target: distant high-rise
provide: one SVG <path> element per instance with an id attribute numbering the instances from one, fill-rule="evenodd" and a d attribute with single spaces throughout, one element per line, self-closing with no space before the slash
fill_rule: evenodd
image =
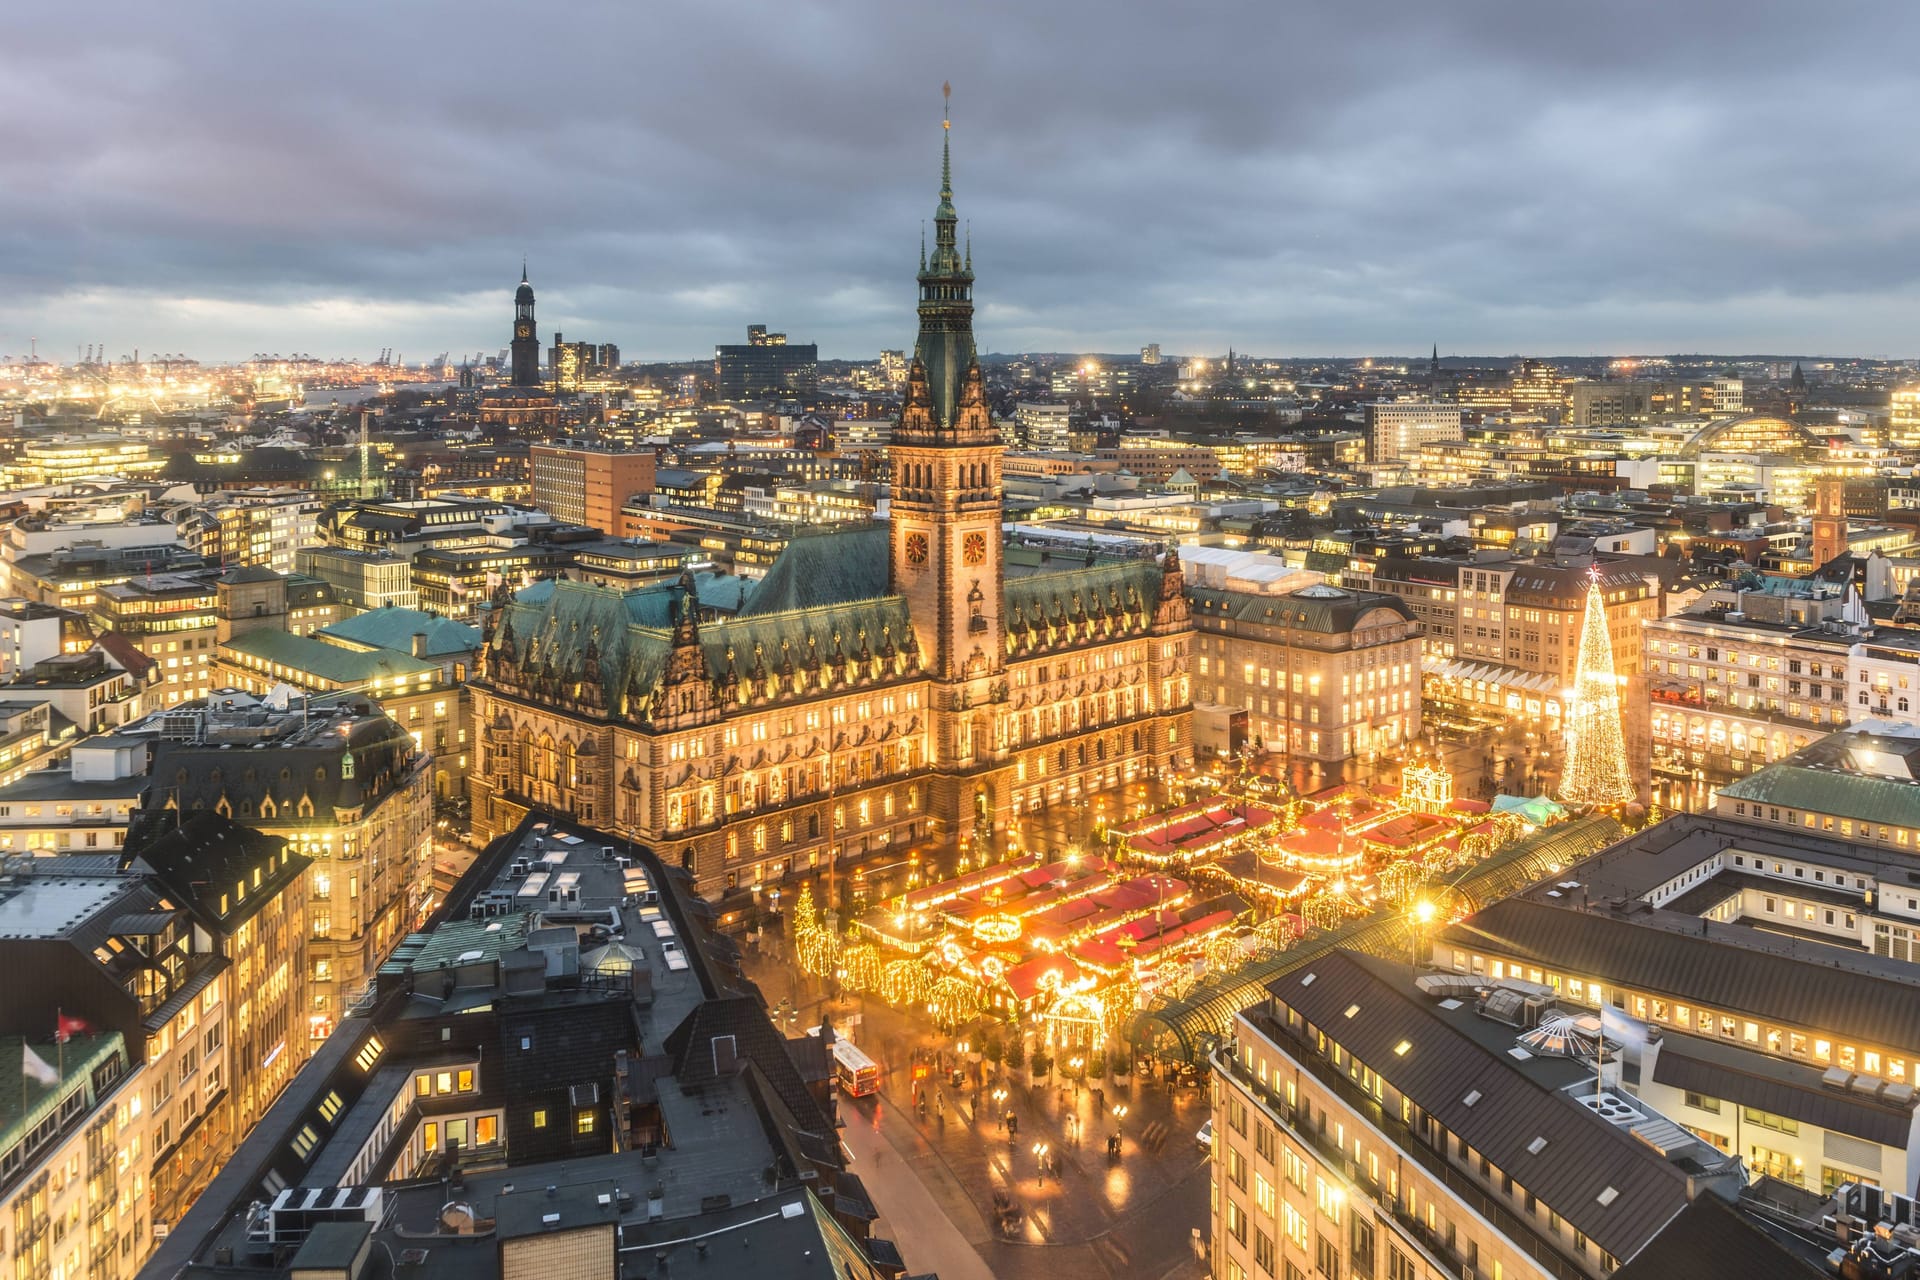
<path id="1" fill-rule="evenodd" d="M 1161 344 L 1153 343 L 1142 346 L 1140 355 L 1142 364 L 1155 365 L 1161 364 L 1162 359 Z"/>
<path id="2" fill-rule="evenodd" d="M 535 297 L 523 264 L 523 276 L 515 295 L 515 318 L 511 348 L 511 383 L 517 387 L 536 387 L 540 386 L 539 345 L 535 329 Z"/>
<path id="3" fill-rule="evenodd" d="M 747 345 L 722 344 L 715 347 L 714 373 L 718 392 L 722 399 L 742 399 L 783 395 L 811 396 L 817 389 L 817 348 L 815 344 L 789 344 L 784 333 L 768 333 L 764 325 L 749 326 Z"/>

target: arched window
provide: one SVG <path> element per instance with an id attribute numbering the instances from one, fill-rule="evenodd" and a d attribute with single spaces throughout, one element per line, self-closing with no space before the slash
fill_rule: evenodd
<path id="1" fill-rule="evenodd" d="M 342 779 L 352 779 L 355 775 L 355 762 L 353 754 L 349 751 L 344 753 L 341 759 L 341 768 L 340 775 Z"/>

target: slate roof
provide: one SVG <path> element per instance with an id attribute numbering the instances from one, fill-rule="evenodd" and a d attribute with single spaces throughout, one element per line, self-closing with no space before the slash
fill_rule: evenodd
<path id="1" fill-rule="evenodd" d="M 195 907 L 202 916 L 228 928 L 249 917 L 270 901 L 279 887 L 303 875 L 311 859 L 286 850 L 287 840 L 239 824 L 216 812 L 199 811 L 185 814 L 180 820 L 123 854 L 123 865 L 141 862 L 151 869 L 174 897 Z M 229 904 L 226 913 L 220 907 L 221 890 L 245 880 L 257 890 Z M 251 880 L 256 867 L 262 871 L 263 882 Z"/>
<path id="2" fill-rule="evenodd" d="M 1530 1079 L 1501 1054 L 1449 1024 L 1428 1001 L 1416 999 L 1374 971 L 1382 962 L 1336 950 L 1271 984 L 1272 994 L 1414 1101 L 1417 1105 L 1616 1258 L 1633 1256 L 1687 1205 L 1688 1174 L 1626 1132 L 1594 1116 L 1562 1092 Z M 1598 1199 L 1610 1187 L 1618 1193 L 1605 1205 Z M 1542 1137 L 1546 1143 L 1536 1152 L 1528 1148 Z"/>
<path id="3" fill-rule="evenodd" d="M 1150 624 L 1158 601 L 1164 569 L 1152 559 L 1141 558 L 1098 562 L 1087 566 L 1008 579 L 1005 585 L 1005 624 L 1010 637 L 1030 642 L 1048 638 L 1048 628 L 1112 619 L 1128 627 L 1143 629 Z"/>
<path id="4" fill-rule="evenodd" d="M 737 1062 L 752 1061 L 803 1130 L 818 1134 L 827 1132 L 833 1127 L 805 1084 L 780 1032 L 775 1028 L 758 1000 L 748 996 L 728 996 L 704 1000 L 666 1037 L 662 1048 L 674 1059 L 673 1074 L 683 1089 L 696 1090 L 719 1080 L 712 1045 L 714 1037 L 733 1037 Z"/>
<path id="5" fill-rule="evenodd" d="M 1321 634 L 1340 635 L 1351 631 L 1365 614 L 1376 609 L 1385 609 L 1411 622 L 1412 610 L 1400 597 L 1389 594 L 1320 587 L 1311 587 L 1278 596 L 1217 588 L 1190 586 L 1187 592 L 1198 616 L 1222 618 L 1237 622 L 1280 626 Z"/>
<path id="6" fill-rule="evenodd" d="M 1887 1146 L 1905 1149 L 1912 1126 L 1912 1108 L 1878 1102 L 1863 1095 L 1824 1087 L 1820 1068 L 1779 1059 L 1697 1036 L 1669 1033 L 1663 1040 L 1654 1065 L 1653 1079 L 1658 1083 L 1747 1106 Z"/>
<path id="7" fill-rule="evenodd" d="M 1672 1280 L 1676 1277 L 1739 1277 L 1743 1280 L 1808 1280 L 1825 1274 L 1789 1251 L 1718 1196 L 1702 1195 L 1689 1204 L 1646 1248 L 1613 1273 L 1614 1280 Z"/>
<path id="8" fill-rule="evenodd" d="M 1587 974 L 1627 987 L 1668 994 L 1695 1003 L 1789 1025 L 1823 1029 L 1857 1043 L 1920 1052 L 1920 982 L 1741 945 L 1725 929 L 1682 932 L 1641 914 L 1575 910 L 1507 897 L 1441 934 L 1441 942 L 1521 956 L 1566 973 Z"/>

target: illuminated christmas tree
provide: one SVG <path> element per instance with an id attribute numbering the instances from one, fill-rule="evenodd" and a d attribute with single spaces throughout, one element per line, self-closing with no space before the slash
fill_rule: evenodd
<path id="1" fill-rule="evenodd" d="M 1618 686 L 1602 595 L 1596 574 L 1589 588 L 1574 688 L 1565 708 L 1565 754 L 1560 799 L 1574 808 L 1605 808 L 1632 801 L 1636 792 L 1628 769 Z"/>

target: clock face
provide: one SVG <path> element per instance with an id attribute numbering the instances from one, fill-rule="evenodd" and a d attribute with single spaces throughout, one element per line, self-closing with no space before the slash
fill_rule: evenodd
<path id="1" fill-rule="evenodd" d="M 926 563 L 928 556 L 928 540 L 926 534 L 921 532 L 911 532 L 905 538 L 905 553 L 910 564 L 920 566 Z"/>
<path id="2" fill-rule="evenodd" d="M 516 336 L 522 338 L 532 337 L 532 329 L 530 325 L 523 323 L 516 326 Z"/>
<path id="3" fill-rule="evenodd" d="M 967 565 L 974 566 L 982 564 L 986 558 L 987 550 L 987 542 L 984 534 L 976 532 L 966 534 L 963 543 L 963 556 Z"/>

